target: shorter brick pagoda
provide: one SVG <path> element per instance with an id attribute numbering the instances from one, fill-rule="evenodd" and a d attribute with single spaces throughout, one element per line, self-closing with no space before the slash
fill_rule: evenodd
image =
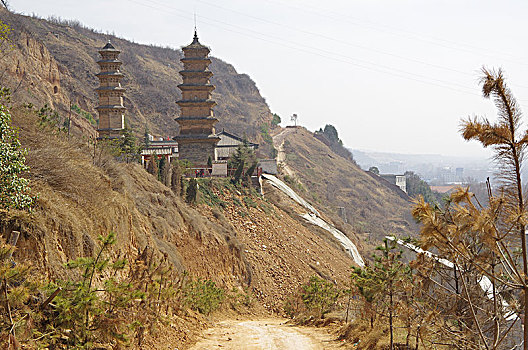
<path id="1" fill-rule="evenodd" d="M 124 76 L 119 70 L 122 63 L 118 58 L 120 51 L 115 48 L 109 41 L 99 52 L 102 58 L 97 62 L 100 66 L 101 72 L 96 75 L 100 81 L 100 85 L 96 90 L 100 102 L 96 108 L 99 114 L 98 129 L 98 139 L 109 139 L 120 138 L 124 129 L 124 114 L 126 109 L 123 104 L 123 94 L 125 89 L 121 87 L 120 81 Z"/>

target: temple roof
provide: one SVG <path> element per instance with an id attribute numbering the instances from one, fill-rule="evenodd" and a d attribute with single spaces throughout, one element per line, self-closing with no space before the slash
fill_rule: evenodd
<path id="1" fill-rule="evenodd" d="M 117 51 L 113 45 L 112 45 L 110 41 L 108 41 L 108 43 L 100 50 L 111 51 Z"/>
<path id="2" fill-rule="evenodd" d="M 183 49 L 205 49 L 209 50 L 209 48 L 207 46 L 203 45 L 200 43 L 198 38 L 196 29 L 195 29 L 193 41 L 192 43 L 182 48 Z"/>

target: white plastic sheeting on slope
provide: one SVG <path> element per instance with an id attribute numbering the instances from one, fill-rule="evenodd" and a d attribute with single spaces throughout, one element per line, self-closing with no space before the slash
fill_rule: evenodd
<path id="1" fill-rule="evenodd" d="M 403 241 L 392 236 L 386 236 L 387 239 L 394 241 L 398 244 L 407 248 L 417 253 L 422 253 L 447 267 L 452 268 L 456 267 L 454 263 L 446 259 L 441 258 L 434 254 L 428 251 L 426 251 L 410 243 Z M 488 299 L 493 300 L 493 286 L 491 280 L 486 276 L 482 276 L 479 282 L 480 287 L 485 293 Z M 512 321 L 517 320 L 518 316 L 515 312 L 511 310 L 510 306 L 505 300 L 501 299 L 501 303 L 504 310 L 508 310 L 504 317 L 507 321 Z M 457 266 L 457 270 L 461 271 L 461 269 Z"/>
<path id="2" fill-rule="evenodd" d="M 282 191 L 299 204 L 309 210 L 315 215 L 320 216 L 319 212 L 315 208 L 302 198 L 295 193 L 291 188 L 282 181 L 276 177 L 272 175 L 268 174 L 262 174 L 262 177 L 270 181 L 272 185 Z"/>
<path id="3" fill-rule="evenodd" d="M 311 223 L 320 227 L 326 230 L 332 234 L 341 244 L 345 249 L 351 256 L 357 265 L 361 267 L 366 266 L 355 244 L 342 232 L 326 222 L 322 219 L 314 214 L 307 213 L 301 216 Z"/>
<path id="4" fill-rule="evenodd" d="M 272 175 L 266 174 L 262 174 L 262 177 L 268 180 L 272 185 L 280 190 L 306 209 L 307 209 L 312 213 L 307 213 L 301 216 L 309 222 L 324 229 L 332 234 L 340 243 L 346 251 L 352 258 L 357 265 L 361 267 L 366 266 L 355 244 L 343 233 L 319 217 L 319 213 L 315 208 L 302 198 L 295 193 L 291 188 L 279 179 Z"/>

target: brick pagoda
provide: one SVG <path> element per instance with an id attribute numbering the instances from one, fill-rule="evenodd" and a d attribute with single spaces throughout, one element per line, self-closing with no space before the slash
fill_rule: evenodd
<path id="1" fill-rule="evenodd" d="M 180 116 L 175 119 L 179 124 L 180 132 L 175 138 L 178 143 L 179 159 L 186 159 L 196 166 L 206 166 L 209 156 L 215 162 L 215 148 L 220 138 L 215 135 L 214 125 L 218 122 L 213 113 L 213 108 L 217 103 L 211 99 L 211 94 L 215 87 L 209 82 L 213 74 L 208 68 L 211 62 L 208 56 L 210 49 L 199 42 L 196 30 L 195 31 L 193 42 L 189 45 L 181 48 L 185 56 L 181 59 L 184 68 L 180 73 L 184 82 L 178 86 L 182 94 L 181 100 L 177 101 L 181 111 Z"/>
<path id="2" fill-rule="evenodd" d="M 98 129 L 99 134 L 98 139 L 112 139 L 122 137 L 122 133 L 124 129 L 124 113 L 126 109 L 123 104 L 123 94 L 125 89 L 121 87 L 120 81 L 124 76 L 119 70 L 122 63 L 118 58 L 120 51 L 115 48 L 109 41 L 99 52 L 102 58 L 98 62 L 101 71 L 96 75 L 100 81 L 100 86 L 96 89 L 99 99 L 99 103 L 96 108 L 99 114 Z"/>

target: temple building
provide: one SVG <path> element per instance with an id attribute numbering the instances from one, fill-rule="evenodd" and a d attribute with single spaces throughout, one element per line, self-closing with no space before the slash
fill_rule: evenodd
<path id="1" fill-rule="evenodd" d="M 102 58 L 98 62 L 101 71 L 96 75 L 99 79 L 100 85 L 96 90 L 100 102 L 96 108 L 99 114 L 98 129 L 98 139 L 110 139 L 122 137 L 122 133 L 124 129 L 124 113 L 126 109 L 123 104 L 123 94 L 125 89 L 121 87 L 120 81 L 124 76 L 119 70 L 122 63 L 118 58 L 120 51 L 115 48 L 109 41 L 99 52 Z"/>
<path id="2" fill-rule="evenodd" d="M 215 152 L 216 145 L 220 139 L 215 133 L 214 125 L 218 122 L 213 113 L 213 108 L 217 103 L 211 99 L 211 94 L 215 87 L 209 82 L 213 74 L 208 68 L 211 62 L 208 56 L 210 49 L 199 42 L 196 30 L 195 31 L 193 42 L 189 45 L 181 48 L 184 54 L 181 60 L 184 68 L 180 73 L 184 82 L 178 86 L 182 95 L 181 100 L 177 101 L 181 111 L 180 116 L 174 120 L 178 122 L 180 129 L 179 135 L 174 138 L 178 143 L 179 159 L 185 159 L 189 161 L 195 166 L 202 166 L 207 164 L 209 157 L 214 162 L 217 158 Z"/>

